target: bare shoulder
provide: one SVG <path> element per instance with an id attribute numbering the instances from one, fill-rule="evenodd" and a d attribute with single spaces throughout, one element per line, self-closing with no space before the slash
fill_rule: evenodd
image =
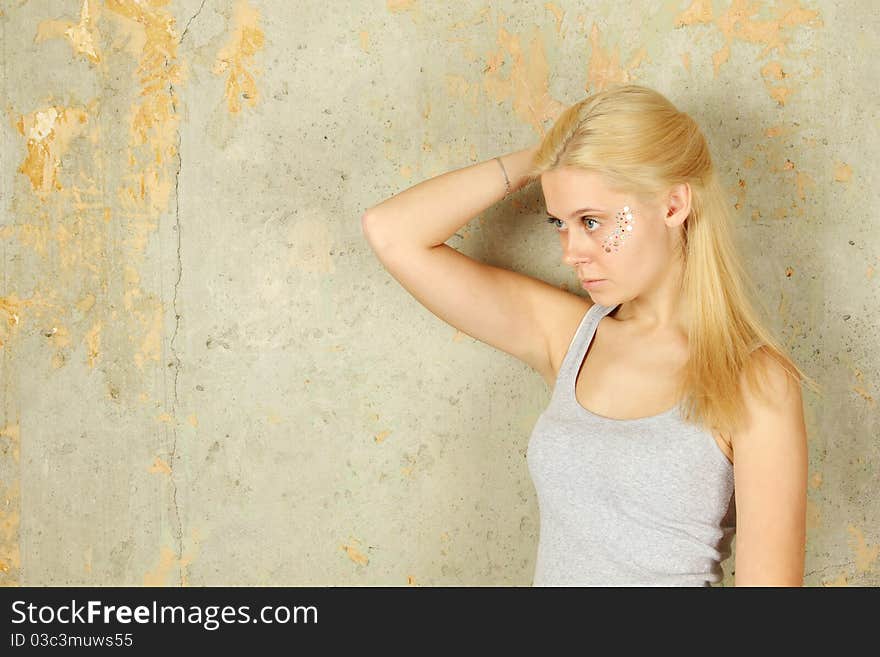
<path id="1" fill-rule="evenodd" d="M 763 350 L 752 354 L 762 385 L 754 388 L 742 377 L 746 416 L 743 428 L 733 436 L 737 517 L 736 586 L 801 586 L 803 579 L 807 495 L 808 461 L 807 438 L 799 380 L 785 366 Z"/>
<path id="2" fill-rule="evenodd" d="M 750 383 L 744 371 L 740 376 L 740 385 L 745 405 L 745 421 L 741 431 L 733 436 L 734 449 L 738 441 L 741 445 L 747 442 L 761 441 L 777 430 L 783 430 L 790 440 L 797 441 L 803 439 L 803 402 L 800 383 L 794 375 L 765 349 L 761 348 L 752 353 L 751 359 L 758 378 L 757 385 Z"/>

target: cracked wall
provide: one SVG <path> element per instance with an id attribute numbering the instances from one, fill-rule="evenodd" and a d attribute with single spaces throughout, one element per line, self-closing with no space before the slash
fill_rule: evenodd
<path id="1" fill-rule="evenodd" d="M 359 231 L 362 211 L 417 181 L 534 143 L 562 109 L 588 92 L 628 81 L 656 87 L 696 118 L 707 133 L 736 211 L 736 229 L 773 323 L 798 361 L 828 390 L 823 400 L 804 393 L 811 447 L 806 585 L 880 583 L 880 509 L 874 492 L 879 462 L 876 353 L 878 238 L 870 158 L 878 145 L 874 103 L 877 15 L 868 1 L 843 10 L 833 2 L 656 1 L 637 3 L 429 3 L 412 0 L 370 4 L 227 0 L 13 0 L 0 7 L 2 50 L 2 226 L 4 273 L 0 295 L 4 417 L 0 422 L 0 585 L 123 585 L 530 584 L 537 538 L 537 509 L 524 458 L 528 435 L 549 397 L 543 382 L 525 366 L 444 324 L 405 293 L 379 266 Z M 577 288 L 540 227 L 540 192 L 534 189 L 482 214 L 449 242 L 469 255 Z"/>

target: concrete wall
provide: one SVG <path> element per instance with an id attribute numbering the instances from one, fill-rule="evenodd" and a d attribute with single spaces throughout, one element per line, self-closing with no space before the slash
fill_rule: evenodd
<path id="1" fill-rule="evenodd" d="M 524 459 L 529 433 L 550 392 L 527 366 L 454 330 L 422 307 L 381 268 L 360 232 L 362 210 L 425 178 L 535 143 L 564 106 L 613 83 L 636 82 L 657 88 L 702 123 L 737 211 L 736 232 L 762 289 L 768 313 L 801 365 L 828 389 L 826 399 L 804 392 L 811 445 L 807 585 L 880 585 L 880 504 L 878 500 L 878 326 L 877 15 L 873 2 L 796 1 L 494 2 L 211 0 L 11 0 L 2 4 L 2 203 L 3 288 L 0 292 L 3 414 L 0 420 L 0 583 L 7 585 L 530 585 L 537 539 L 537 506 Z M 541 222 L 541 191 L 533 187 L 476 218 L 449 243 L 467 254 L 580 291 Z"/>

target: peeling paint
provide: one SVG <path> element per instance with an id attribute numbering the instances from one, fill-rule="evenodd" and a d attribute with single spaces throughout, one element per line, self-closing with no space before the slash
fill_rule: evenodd
<path id="1" fill-rule="evenodd" d="M 40 22 L 34 43 L 40 43 L 46 40 L 56 38 L 66 38 L 69 42 L 75 53 L 83 55 L 93 63 L 97 63 L 101 61 L 99 46 L 101 35 L 96 24 L 96 20 L 100 12 L 100 6 L 97 0 L 83 0 L 80 11 L 80 19 L 78 23 L 60 20 L 47 20 Z"/>
<path id="2" fill-rule="evenodd" d="M 234 10 L 230 39 L 217 55 L 213 71 L 217 75 L 227 75 L 225 92 L 229 113 L 236 114 L 240 112 L 243 100 L 251 107 L 255 106 L 259 98 L 259 92 L 255 78 L 255 73 L 251 72 L 254 57 L 264 46 L 264 33 L 259 26 L 260 12 L 245 0 L 237 0 Z"/>
<path id="3" fill-rule="evenodd" d="M 673 22 L 675 28 L 704 24 L 712 26 L 720 31 L 724 41 L 722 47 L 711 55 L 715 79 L 719 74 L 720 67 L 730 60 L 732 44 L 737 41 L 765 46 L 756 59 L 762 59 L 774 50 L 779 57 L 788 56 L 787 47 L 792 38 L 790 34 L 793 28 L 800 26 L 816 29 L 824 25 L 817 11 L 804 8 L 798 0 L 787 0 L 777 6 L 765 6 L 745 0 L 732 0 L 728 7 L 715 18 L 711 0 L 694 0 L 689 7 L 675 15 Z M 781 106 L 785 105 L 787 99 L 797 90 L 792 84 L 791 75 L 785 72 L 783 64 L 779 62 L 768 62 L 760 70 L 768 94 Z M 771 18 L 764 20 L 754 18 L 762 9 L 771 14 Z M 787 81 L 787 84 L 774 84 L 774 81 Z M 792 54 L 805 55 L 809 52 Z"/>
<path id="4" fill-rule="evenodd" d="M 82 133 L 83 126 L 88 120 L 83 108 L 52 106 L 45 109 L 20 116 L 17 125 L 19 133 L 27 138 L 27 156 L 18 170 L 29 178 L 34 191 L 43 194 L 63 188 L 57 179 L 62 156 L 67 150 L 72 140 Z"/>
<path id="5" fill-rule="evenodd" d="M 364 555 L 355 547 L 351 545 L 347 545 L 343 544 L 341 547 L 348 555 L 351 560 L 361 565 L 367 565 L 369 561 L 368 557 Z"/>
<path id="6" fill-rule="evenodd" d="M 497 103 L 511 100 L 514 113 L 521 121 L 533 127 L 536 134 L 544 135 L 544 122 L 555 118 L 565 109 L 565 105 L 551 96 L 549 89 L 549 68 L 540 31 L 534 27 L 527 51 L 523 52 L 521 37 L 507 31 L 503 25 L 499 25 L 496 35 L 497 49 L 486 54 L 482 86 L 491 100 Z M 508 75 L 502 75 L 502 66 L 508 62 Z M 465 88 L 457 93 L 467 93 Z"/>

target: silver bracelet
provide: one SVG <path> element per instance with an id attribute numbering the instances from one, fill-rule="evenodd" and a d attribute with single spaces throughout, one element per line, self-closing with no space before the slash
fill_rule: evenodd
<path id="1" fill-rule="evenodd" d="M 500 156 L 495 157 L 501 167 L 505 179 L 506 189 L 505 197 L 510 194 L 510 184 L 509 179 L 507 173 Z"/>

